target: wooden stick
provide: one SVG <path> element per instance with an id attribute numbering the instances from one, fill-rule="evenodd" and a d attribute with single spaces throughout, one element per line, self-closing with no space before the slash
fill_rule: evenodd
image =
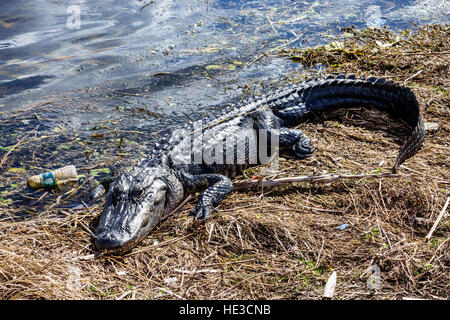
<path id="1" fill-rule="evenodd" d="M 77 222 L 81 228 L 89 234 L 92 238 L 96 240 L 97 238 L 97 236 L 92 232 L 88 226 L 81 221 L 77 221 Z"/>
<path id="2" fill-rule="evenodd" d="M 403 82 L 403 86 L 405 86 L 406 82 L 414 78 L 419 75 L 419 74 L 423 72 L 423 69 L 419 70 L 418 72 L 404 80 Z"/>
<path id="3" fill-rule="evenodd" d="M 429 241 L 431 239 L 432 235 L 437 227 L 444 214 L 445 213 L 450 201 L 450 197 L 447 197 L 446 203 L 445 204 L 443 208 L 440 213 L 431 229 L 425 239 L 427 241 Z"/>
<path id="4" fill-rule="evenodd" d="M 234 190 L 241 191 L 247 190 L 252 188 L 256 186 L 267 187 L 272 187 L 301 182 L 324 183 L 330 183 L 338 180 L 347 179 L 357 179 L 374 178 L 378 179 L 383 178 L 398 178 L 405 177 L 404 175 L 394 174 L 357 174 L 353 175 L 349 174 L 323 174 L 325 175 L 311 176 L 302 176 L 283 178 L 272 180 L 264 180 L 262 181 L 258 180 L 244 181 L 234 182 Z"/>

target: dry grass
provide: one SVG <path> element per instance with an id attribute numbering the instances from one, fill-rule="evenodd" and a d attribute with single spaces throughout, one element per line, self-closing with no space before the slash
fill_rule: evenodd
<path id="1" fill-rule="evenodd" d="M 56 206 L 31 219 L 13 222 L 9 217 L 14 210 L 7 206 L 0 206 L 0 212 L 5 218 L 0 221 L 0 298 L 9 299 L 320 299 L 326 282 L 333 271 L 337 272 L 336 299 L 399 299 L 406 297 L 449 299 L 449 217 L 445 215 L 429 242 L 424 240 L 449 196 L 449 102 L 448 27 L 428 27 L 413 35 L 404 35 L 394 46 L 381 48 L 374 41 L 379 40 L 387 42 L 396 37 L 383 31 L 353 31 L 354 37 L 346 38 L 345 49 L 330 52 L 324 48 L 302 53 L 302 63 L 311 64 L 319 62 L 333 64 L 332 72 L 348 71 L 360 74 L 383 75 L 400 82 L 410 78 L 407 83 L 415 92 L 423 109 L 422 114 L 425 121 L 439 122 L 439 131 L 428 133 L 423 150 L 399 168 L 403 177 L 399 179 L 344 181 L 328 185 L 299 184 L 266 190 L 232 194 L 219 207 L 219 212 L 206 222 L 195 223 L 185 217 L 195 202 L 190 202 L 183 211 L 166 220 L 140 245 L 123 257 L 95 257 L 88 229 L 95 229 L 102 204 L 80 211 L 61 210 Z M 332 172 L 347 173 L 387 172 L 392 167 L 401 138 L 401 127 L 386 116 L 371 110 L 358 109 L 311 117 L 300 127 L 314 140 L 317 150 L 311 158 L 303 162 L 286 155 L 281 161 L 282 171 L 278 177 Z M 381 272 L 381 288 L 368 289 L 369 266 L 377 265 Z M 298 59 L 299 51 L 283 53 Z M 366 54 L 348 55 L 348 49 Z M 1 181 L 14 179 L 4 173 Z M 342 224 L 350 225 L 344 231 L 337 228 Z M 247 172 L 248 177 L 255 173 L 254 169 Z"/>

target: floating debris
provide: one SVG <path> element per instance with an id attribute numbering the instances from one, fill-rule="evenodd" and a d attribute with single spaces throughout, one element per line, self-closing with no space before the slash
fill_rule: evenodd
<path id="1" fill-rule="evenodd" d="M 73 165 L 69 165 L 52 171 L 29 177 L 27 183 L 28 186 L 33 189 L 48 188 L 57 188 L 61 186 L 61 185 L 65 185 L 72 182 L 77 182 L 78 178 L 75 166 Z"/>
<path id="2" fill-rule="evenodd" d="M 337 227 L 337 229 L 341 231 L 345 230 L 346 229 L 351 225 L 348 224 L 343 224 Z"/>
<path id="3" fill-rule="evenodd" d="M 424 126 L 426 131 L 435 132 L 433 131 L 438 131 L 439 129 L 439 124 L 435 122 L 424 122 Z"/>
<path id="4" fill-rule="evenodd" d="M 92 201 L 93 202 L 97 201 L 102 196 L 106 193 L 106 190 L 104 186 L 100 183 L 94 190 L 91 195 Z"/>

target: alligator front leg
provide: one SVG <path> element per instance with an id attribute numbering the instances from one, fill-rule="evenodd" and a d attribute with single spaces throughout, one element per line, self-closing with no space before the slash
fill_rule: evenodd
<path id="1" fill-rule="evenodd" d="M 304 134 L 301 130 L 287 128 L 283 126 L 287 122 L 279 118 L 270 110 L 264 110 L 259 113 L 257 118 L 258 124 L 258 128 L 261 129 L 267 130 L 269 135 L 278 135 L 279 143 L 280 148 L 290 148 L 297 157 L 301 158 L 305 158 L 311 156 L 315 149 L 311 144 L 311 141 L 308 136 Z"/>
<path id="2" fill-rule="evenodd" d="M 215 210 L 215 206 L 221 202 L 227 195 L 233 191 L 233 185 L 231 180 L 225 176 L 217 174 L 199 174 L 192 176 L 189 182 L 191 190 L 198 191 L 206 190 L 200 194 L 196 207 L 188 214 L 194 216 L 195 220 L 207 218 L 211 212 Z"/>

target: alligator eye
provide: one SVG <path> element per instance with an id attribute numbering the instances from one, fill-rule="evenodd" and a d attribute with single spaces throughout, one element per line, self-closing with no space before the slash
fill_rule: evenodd
<path id="1" fill-rule="evenodd" d="M 125 190 L 122 184 L 116 183 L 115 183 L 113 187 L 112 186 L 114 194 L 118 195 L 122 194 Z"/>
<path id="2" fill-rule="evenodd" d="M 132 192 L 133 198 L 138 199 L 142 198 L 143 197 L 145 193 L 145 189 L 141 189 L 135 188 Z"/>

